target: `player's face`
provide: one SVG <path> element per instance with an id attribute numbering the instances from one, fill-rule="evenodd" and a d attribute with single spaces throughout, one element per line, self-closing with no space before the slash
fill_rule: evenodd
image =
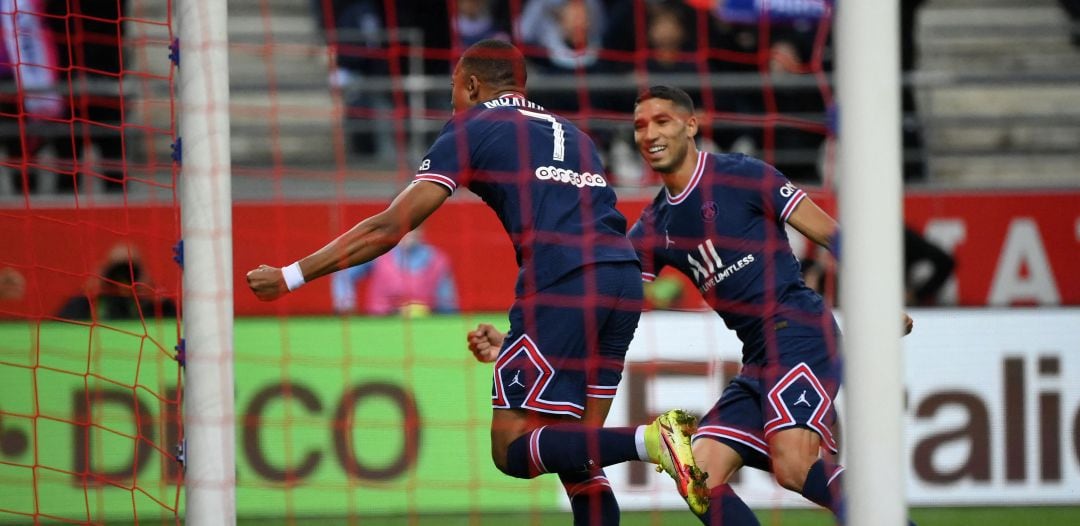
<path id="1" fill-rule="evenodd" d="M 651 98 L 643 101 L 634 108 L 634 133 L 635 141 L 641 155 L 656 172 L 670 173 L 678 170 L 684 163 L 690 145 L 697 130 L 696 118 L 688 112 L 677 107 L 672 101 L 658 98 Z"/>

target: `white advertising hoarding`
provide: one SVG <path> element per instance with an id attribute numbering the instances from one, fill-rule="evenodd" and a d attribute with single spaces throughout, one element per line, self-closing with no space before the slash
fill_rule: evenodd
<path id="1" fill-rule="evenodd" d="M 963 505 L 1080 504 L 1080 356 L 1080 309 L 1034 309 L 912 310 L 916 330 L 903 340 L 907 392 L 906 431 L 908 500 L 913 506 Z M 727 379 L 738 371 L 741 344 L 712 312 L 651 312 L 644 315 L 628 355 L 626 372 L 607 425 L 622 425 L 676 406 L 702 414 L 714 404 Z M 666 475 L 658 475 L 640 464 L 632 463 L 606 468 L 621 503 L 627 510 L 684 506 Z M 768 474 L 744 468 L 733 487 L 753 507 L 810 505 L 800 496 L 776 486 Z M 843 424 L 843 388 L 837 400 Z M 839 431 L 843 448 L 843 425 Z"/>

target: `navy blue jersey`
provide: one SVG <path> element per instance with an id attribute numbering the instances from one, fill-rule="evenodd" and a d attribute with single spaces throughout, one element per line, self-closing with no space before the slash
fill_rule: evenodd
<path id="1" fill-rule="evenodd" d="M 625 236 L 626 220 L 615 208 L 616 196 L 605 180 L 599 155 L 591 139 L 570 122 L 515 94 L 509 94 L 480 104 L 449 121 L 422 161 L 414 179 L 439 183 L 452 192 L 460 186 L 465 186 L 484 200 L 495 212 L 512 241 L 520 270 L 516 290 L 518 297 L 544 288 L 568 273 L 589 263 L 635 261 L 637 257 Z"/>
<path id="2" fill-rule="evenodd" d="M 715 155 L 699 152 L 696 168 L 687 187 L 677 196 L 670 195 L 665 187 L 644 212 L 629 234 L 641 260 L 644 280 L 651 280 L 666 266 L 673 267 L 691 279 L 707 302 L 744 343 L 743 363 L 759 362 L 765 359 L 765 331 L 785 328 L 798 333 L 801 328 L 818 333 L 833 323 L 821 297 L 802 282 L 800 265 L 791 249 L 784 227 L 786 220 L 805 195 L 774 168 L 756 159 L 740 154 Z"/>

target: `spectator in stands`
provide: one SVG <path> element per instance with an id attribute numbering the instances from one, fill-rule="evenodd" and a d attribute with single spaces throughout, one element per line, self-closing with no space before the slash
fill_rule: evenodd
<path id="1" fill-rule="evenodd" d="M 760 85 L 747 87 L 718 86 L 714 93 L 718 111 L 743 116 L 764 116 L 771 113 L 805 121 L 825 122 L 825 107 L 821 89 L 810 76 L 814 69 L 812 59 L 818 34 L 828 12 L 822 2 L 771 2 L 765 11 L 760 2 L 749 0 L 732 0 L 716 4 L 710 30 L 710 41 L 713 49 L 727 52 L 711 62 L 713 72 L 760 76 Z M 757 127 L 722 121 L 716 123 L 715 140 L 720 148 L 760 156 L 778 168 L 792 181 L 811 183 L 820 181 L 819 156 L 826 137 L 825 130 L 781 122 Z M 761 53 L 761 47 L 767 47 L 767 53 Z M 763 23 L 768 33 L 762 34 Z"/>
<path id="2" fill-rule="evenodd" d="M 648 12 L 647 36 L 650 52 L 645 68 L 652 74 L 693 74 L 699 71 L 697 63 L 685 55 L 692 49 L 684 11 L 678 4 L 658 3 L 649 7 Z"/>
<path id="3" fill-rule="evenodd" d="M 157 317 L 176 316 L 177 310 L 174 301 L 162 296 L 151 284 L 145 274 L 141 258 L 135 248 L 125 244 L 118 244 L 108 252 L 99 274 L 91 277 L 81 294 L 71 297 L 56 314 L 58 318 L 72 320 L 147 319 Z"/>
<path id="4" fill-rule="evenodd" d="M 520 38 L 525 44 L 543 48 L 544 54 L 538 62 L 552 72 L 571 72 L 590 69 L 597 64 L 604 30 L 605 11 L 599 0 L 531 0 L 525 7 L 519 21 L 521 34 Z"/>
<path id="5" fill-rule="evenodd" d="M 643 43 L 648 51 L 643 65 L 650 76 L 683 75 L 693 75 L 699 72 L 699 66 L 692 54 L 695 42 L 688 27 L 688 21 L 693 12 L 682 2 L 665 0 L 649 2 L 641 9 L 632 2 L 624 2 L 615 7 L 612 13 L 613 19 L 605 40 L 605 46 L 630 54 L 637 50 L 638 44 L 634 31 L 626 31 L 631 27 L 637 27 L 636 17 L 644 15 L 645 38 Z M 659 177 L 653 171 L 645 171 L 633 142 L 632 133 L 617 133 L 613 140 L 608 162 L 608 175 L 615 185 L 637 187 L 659 184 Z M 627 72 L 641 63 L 623 58 L 605 61 L 607 72 Z M 611 100 L 622 108 L 632 107 L 637 94 L 636 90 L 630 89 L 625 91 L 611 93 Z M 700 81 L 693 86 L 687 86 L 686 91 L 696 100 L 700 101 Z"/>
<path id="6" fill-rule="evenodd" d="M 362 313 L 374 315 L 388 315 L 398 313 L 409 315 L 424 314 L 431 311 L 438 313 L 449 313 L 458 311 L 456 288 L 449 259 L 443 252 L 423 240 L 421 232 L 418 228 L 406 235 L 390 253 L 373 261 L 337 272 L 332 277 L 332 297 L 335 310 L 340 313 L 357 312 L 356 286 L 359 280 L 368 278 L 367 297 Z"/>
<path id="7" fill-rule="evenodd" d="M 773 93 L 776 111 L 781 115 L 808 121 L 823 121 L 825 117 L 825 106 L 821 88 L 811 77 L 812 68 L 809 63 L 810 55 L 803 55 L 807 47 L 799 45 L 794 39 L 779 38 L 770 44 L 769 68 L 774 82 Z M 821 181 L 819 163 L 826 137 L 825 129 L 814 130 L 785 124 L 779 124 L 772 128 L 774 135 L 773 142 L 774 146 L 773 165 L 793 181 L 814 183 Z M 759 147 L 767 142 L 763 140 Z"/>
<path id="8" fill-rule="evenodd" d="M 20 301 L 25 297 L 26 287 L 26 280 L 22 273 L 12 267 L 0 268 L 0 301 Z"/>
<path id="9" fill-rule="evenodd" d="M 5 153 L 5 164 L 16 171 L 0 180 L 0 193 L 15 191 L 29 192 L 38 190 L 38 175 L 28 167 L 47 137 L 36 133 L 43 123 L 58 118 L 63 111 L 63 101 L 57 92 L 58 72 L 52 32 L 46 27 L 43 0 L 0 0 L 0 105 L 0 147 Z"/>
<path id="10" fill-rule="evenodd" d="M 497 22 L 491 10 L 490 0 L 457 0 L 456 4 L 457 10 L 456 14 L 453 18 L 454 24 L 454 30 L 457 40 L 458 47 L 464 49 L 482 40 L 489 39 L 495 39 L 509 41 L 509 35 Z"/>
<path id="11" fill-rule="evenodd" d="M 128 4 L 127 0 L 92 1 L 48 0 L 51 30 L 56 35 L 58 67 L 69 72 L 68 80 L 71 84 L 71 102 L 64 117 L 70 124 L 70 131 L 53 142 L 58 156 L 63 163 L 61 171 L 67 171 L 71 176 L 58 179 L 58 190 L 73 191 L 80 185 L 76 169 L 85 165 L 83 158 L 86 147 L 91 145 L 97 149 L 103 187 L 106 192 L 122 192 L 125 188 L 124 138 L 122 129 L 124 110 L 124 95 L 121 91 L 121 79 L 123 72 L 124 19 Z"/>
<path id="12" fill-rule="evenodd" d="M 939 293 L 953 272 L 955 265 L 953 257 L 910 227 L 904 226 L 904 253 L 905 297 L 907 305 L 931 306 L 937 303 Z"/>
<path id="13" fill-rule="evenodd" d="M 698 73 L 699 69 L 693 57 L 688 55 L 697 49 L 691 20 L 695 12 L 680 0 L 649 0 L 642 6 L 635 2 L 612 2 L 609 11 L 609 23 L 603 39 L 605 51 L 615 51 L 613 57 L 605 60 L 605 71 L 628 72 L 643 65 L 651 73 Z M 641 65 L 636 52 L 644 48 L 649 51 Z M 631 105 L 636 95 L 635 90 L 627 105 Z M 639 34 L 637 27 L 644 27 L 644 32 Z"/>
<path id="14" fill-rule="evenodd" d="M 605 11 L 599 0 L 530 0 L 524 7 L 518 25 L 520 29 L 519 40 L 526 45 L 526 55 L 542 74 L 560 75 L 601 72 L 600 53 L 604 31 Z M 535 101 L 556 112 L 579 112 L 583 106 L 599 104 L 605 108 L 610 108 L 603 102 L 609 90 L 587 90 L 583 87 L 554 93 L 547 91 L 533 91 Z M 590 98 L 590 93 L 596 93 L 595 97 Z"/>
<path id="15" fill-rule="evenodd" d="M 330 86 L 341 91 L 346 109 L 344 122 L 351 151 L 363 157 L 391 163 L 395 155 L 393 139 L 393 121 L 390 117 L 393 106 L 388 85 L 383 89 L 367 81 L 387 80 L 391 68 L 388 60 L 377 56 L 386 49 L 389 40 L 385 23 L 385 11 L 389 6 L 377 0 L 313 0 L 314 17 L 334 56 L 330 74 Z"/>
<path id="16" fill-rule="evenodd" d="M 729 21 L 715 13 L 709 17 L 708 31 L 709 50 L 722 53 L 709 59 L 710 72 L 721 74 L 741 75 L 748 77 L 759 74 L 758 52 L 759 29 L 756 24 Z M 700 106 L 703 110 L 716 113 L 744 116 L 760 115 L 765 109 L 760 88 L 739 83 L 734 85 L 721 84 L 715 85 L 712 93 L 713 107 Z M 712 129 L 712 138 L 719 149 L 756 155 L 760 142 L 760 129 L 744 122 L 724 119 L 715 119 Z M 697 16 L 708 16 L 699 11 Z"/>

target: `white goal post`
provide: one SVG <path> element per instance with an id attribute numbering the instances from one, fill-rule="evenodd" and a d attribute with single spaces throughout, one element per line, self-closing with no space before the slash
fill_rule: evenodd
<path id="1" fill-rule="evenodd" d="M 235 426 L 233 360 L 233 320 L 231 186 L 227 12 L 226 0 L 177 0 L 175 8 L 179 40 L 179 62 L 177 70 L 179 101 L 179 135 L 182 166 L 179 181 L 183 247 L 183 329 L 186 359 L 184 375 L 185 497 L 185 524 L 203 526 L 234 525 L 236 521 Z"/>
<path id="2" fill-rule="evenodd" d="M 840 307 L 845 320 L 845 415 L 847 472 L 845 486 L 848 498 L 848 525 L 900 526 L 906 524 L 905 463 L 903 444 L 903 366 L 901 357 L 902 259 L 902 201 L 900 137 L 899 6 L 897 0 L 875 1 L 837 1 L 836 38 L 839 139 L 838 188 L 840 218 L 843 234 L 840 280 Z"/>

